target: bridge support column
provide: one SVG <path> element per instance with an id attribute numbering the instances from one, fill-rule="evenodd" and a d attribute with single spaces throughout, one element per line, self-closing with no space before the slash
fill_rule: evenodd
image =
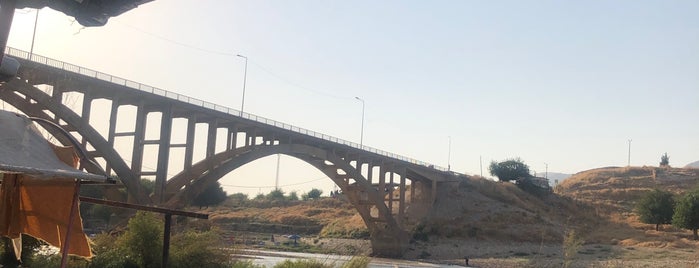
<path id="1" fill-rule="evenodd" d="M 371 234 L 372 255 L 382 257 L 398 258 L 403 256 L 409 245 L 410 239 L 410 234 L 406 231 L 395 228 L 387 228 L 375 227 L 374 230 L 370 230 Z"/>

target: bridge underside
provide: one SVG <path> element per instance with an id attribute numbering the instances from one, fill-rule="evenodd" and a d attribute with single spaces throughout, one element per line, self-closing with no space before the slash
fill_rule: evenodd
<path id="1" fill-rule="evenodd" d="M 55 122 L 78 138 L 94 160 L 104 165 L 107 172 L 116 174 L 126 188 L 132 202 L 173 207 L 183 206 L 205 190 L 207 186 L 239 167 L 266 156 L 284 154 L 303 160 L 324 173 L 340 188 L 361 215 L 370 232 L 374 254 L 382 256 L 400 256 L 407 247 L 413 226 L 427 214 L 434 203 L 437 183 L 455 179 L 452 174 L 356 148 L 351 146 L 330 141 L 324 136 L 304 134 L 302 129 L 284 128 L 194 105 L 162 96 L 137 90 L 26 61 L 20 71 L 20 79 L 14 79 L 0 85 L 0 98 L 25 114 Z M 148 156 L 157 160 L 155 170 L 144 170 L 143 162 L 148 149 L 157 153 Z M 145 193 L 141 186 L 140 179 L 151 179 L 155 181 L 154 193 Z M 156 139 L 146 139 L 146 131 L 150 125 L 155 125 L 158 132 Z M 172 154 L 183 154 L 183 162 L 177 168 L 169 160 Z M 194 146 L 204 146 L 205 155 L 195 163 Z M 208 131 L 205 137 L 195 137 L 195 128 L 204 125 Z M 124 130 L 117 127 L 117 122 L 131 122 L 131 129 Z M 171 141 L 176 134 L 184 134 L 184 142 L 178 143 Z M 222 151 L 217 143 L 220 135 L 225 135 L 225 146 Z M 132 151 L 124 155 L 123 143 L 117 144 L 117 140 L 128 140 L 126 147 Z M 64 145 L 69 144 L 61 135 L 51 134 Z M 136 112 L 123 115 L 124 106 Z M 173 126 L 176 120 L 184 122 L 180 128 Z"/>

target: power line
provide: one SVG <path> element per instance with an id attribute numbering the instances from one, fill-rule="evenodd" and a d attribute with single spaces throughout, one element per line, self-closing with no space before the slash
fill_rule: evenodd
<path id="1" fill-rule="evenodd" d="M 328 179 L 327 177 L 320 177 L 320 178 L 312 180 L 297 183 L 282 185 L 278 186 L 280 187 L 284 187 L 300 185 L 318 181 Z M 224 184 L 220 184 L 223 186 L 241 188 L 273 188 L 276 186 L 246 186 L 236 185 Z"/>
<path id="2" fill-rule="evenodd" d="M 215 54 L 224 56 L 235 57 L 237 53 L 232 53 L 213 50 L 199 47 L 171 39 L 149 32 L 132 25 L 121 22 L 114 21 L 118 24 L 123 25 L 146 35 L 171 43 L 188 48 L 212 54 Z"/>
<path id="3" fill-rule="evenodd" d="M 182 42 L 158 35 L 144 30 L 132 25 L 114 20 L 119 24 L 141 33 L 163 41 L 178 45 L 187 48 L 199 51 L 206 53 L 229 57 L 235 57 L 241 53 L 236 53 L 214 50 L 193 45 Z M 269 70 L 257 62 L 253 58 L 248 61 L 264 72 L 289 85 L 294 87 L 308 91 L 312 93 L 327 97 L 347 100 L 352 98 L 350 97 L 331 94 L 321 91 L 309 88 L 292 81 Z"/>
<path id="4" fill-rule="evenodd" d="M 340 96 L 319 91 L 306 87 L 291 81 L 287 79 L 268 70 L 254 61 L 251 61 L 252 64 L 256 66 L 261 70 L 274 77 L 281 81 L 290 85 L 316 94 L 338 99 L 347 100 L 352 99 L 351 97 L 345 96 Z"/>

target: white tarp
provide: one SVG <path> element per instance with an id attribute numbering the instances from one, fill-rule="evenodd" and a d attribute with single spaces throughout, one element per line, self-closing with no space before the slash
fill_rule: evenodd
<path id="1" fill-rule="evenodd" d="M 78 179 L 98 181 L 105 181 L 107 177 L 83 172 L 67 165 L 58 158 L 52 147 L 45 138 L 44 139 L 32 121 L 25 116 L 10 112 L 0 110 L 0 172 L 5 173 L 21 173 L 33 176 L 39 176 L 45 178 L 63 178 Z"/>

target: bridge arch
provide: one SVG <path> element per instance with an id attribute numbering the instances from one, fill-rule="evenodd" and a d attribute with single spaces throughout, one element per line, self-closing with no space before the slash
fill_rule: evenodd
<path id="1" fill-rule="evenodd" d="M 190 168 L 171 178 L 166 187 L 165 193 L 168 198 L 166 205 L 172 207 L 181 206 L 194 198 L 210 185 L 232 171 L 246 164 L 271 155 L 280 154 L 291 156 L 306 162 L 323 172 L 340 188 L 360 214 L 371 235 L 373 249 L 375 254 L 387 256 L 400 256 L 407 246 L 408 232 L 401 228 L 385 202 L 385 193 L 372 185 L 361 173 L 361 166 L 355 167 L 348 161 L 330 151 L 304 144 L 279 144 L 261 146 L 243 147 L 219 153 L 197 163 Z"/>

